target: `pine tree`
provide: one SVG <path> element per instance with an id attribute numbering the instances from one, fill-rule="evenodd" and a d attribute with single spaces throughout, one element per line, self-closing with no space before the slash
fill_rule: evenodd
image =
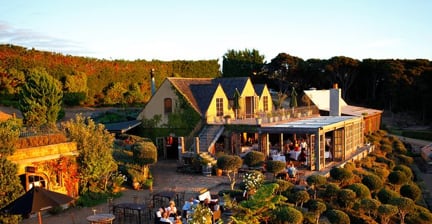
<path id="1" fill-rule="evenodd" d="M 20 108 L 23 115 L 25 124 L 31 127 L 38 127 L 45 125 L 54 126 L 58 118 L 61 107 L 63 95 L 60 82 L 55 79 L 42 69 L 30 69 L 26 77 L 26 82 L 23 86 L 19 94 Z"/>

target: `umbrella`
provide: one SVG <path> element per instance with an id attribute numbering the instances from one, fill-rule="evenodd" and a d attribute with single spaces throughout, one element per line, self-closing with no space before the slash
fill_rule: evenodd
<path id="1" fill-rule="evenodd" d="M 34 212 L 38 212 L 39 223 L 42 223 L 40 211 L 46 209 L 53 207 L 60 206 L 72 202 L 73 198 L 63 194 L 47 190 L 43 188 L 39 187 L 33 187 L 27 192 L 23 195 L 13 201 L 5 207 L 1 209 L 1 211 L 9 214 L 22 215 L 26 215 Z"/>
<path id="2" fill-rule="evenodd" d="M 298 96 L 297 92 L 296 92 L 294 87 L 292 87 L 291 96 L 291 107 L 293 107 L 293 108 L 298 106 L 297 101 L 297 94 Z"/>
<path id="3" fill-rule="evenodd" d="M 238 113 L 237 115 L 239 108 L 240 110 L 240 101 L 239 103 L 240 98 L 240 94 L 237 88 L 235 88 L 235 92 L 233 98 L 234 98 L 233 103 L 233 108 L 235 111 L 235 115 L 237 120 Z"/>

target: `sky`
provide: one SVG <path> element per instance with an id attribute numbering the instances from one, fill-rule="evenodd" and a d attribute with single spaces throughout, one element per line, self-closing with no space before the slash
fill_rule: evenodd
<path id="1" fill-rule="evenodd" d="M 117 0 L 0 0 L 0 44 L 10 44 L 69 55 L 111 60 L 119 59 L 128 60 L 208 60 L 221 59 L 228 50 L 257 49 L 268 63 L 280 53 L 285 53 L 305 59 L 328 59 L 334 56 L 345 56 L 361 60 L 366 58 L 381 59 L 415 59 L 419 58 L 432 60 L 432 1 L 428 0 L 272 0 L 265 1 L 251 0 L 152 0 Z"/>

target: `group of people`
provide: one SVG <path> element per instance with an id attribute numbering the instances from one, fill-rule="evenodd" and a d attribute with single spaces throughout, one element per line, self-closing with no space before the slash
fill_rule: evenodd
<path id="1" fill-rule="evenodd" d="M 308 147 L 306 140 L 302 138 L 301 140 L 300 138 L 300 142 L 296 139 L 293 141 L 288 141 L 286 145 L 285 143 L 284 149 L 285 157 L 286 157 L 286 161 L 289 161 L 290 159 L 290 153 L 292 152 L 296 152 L 300 151 L 300 154 L 299 154 L 297 159 L 300 163 L 302 165 L 306 162 L 307 154 L 307 145 Z"/>
<path id="2" fill-rule="evenodd" d="M 180 214 L 177 209 L 174 201 L 169 201 L 169 203 L 168 207 L 160 207 L 156 212 L 155 224 L 162 224 L 166 223 L 173 224 L 182 224 L 182 220 Z"/>

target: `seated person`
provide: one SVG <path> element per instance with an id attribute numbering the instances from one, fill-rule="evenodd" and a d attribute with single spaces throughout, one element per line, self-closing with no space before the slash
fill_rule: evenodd
<path id="1" fill-rule="evenodd" d="M 176 217 L 177 215 L 177 208 L 175 206 L 175 202 L 171 200 L 170 202 L 169 200 L 169 205 L 166 209 L 166 210 L 168 213 L 170 217 Z"/>
<path id="2" fill-rule="evenodd" d="M 296 176 L 297 169 L 295 167 L 293 163 L 290 163 L 288 166 L 287 172 L 290 178 L 292 178 Z"/>
<path id="3" fill-rule="evenodd" d="M 164 207 L 160 207 L 155 213 L 155 222 L 153 223 L 158 224 L 159 224 L 163 214 L 164 213 L 166 212 Z"/>
<path id="4" fill-rule="evenodd" d="M 168 223 L 173 224 L 173 223 L 169 218 L 169 213 L 166 211 L 162 213 L 162 216 L 160 220 L 161 223 Z"/>

